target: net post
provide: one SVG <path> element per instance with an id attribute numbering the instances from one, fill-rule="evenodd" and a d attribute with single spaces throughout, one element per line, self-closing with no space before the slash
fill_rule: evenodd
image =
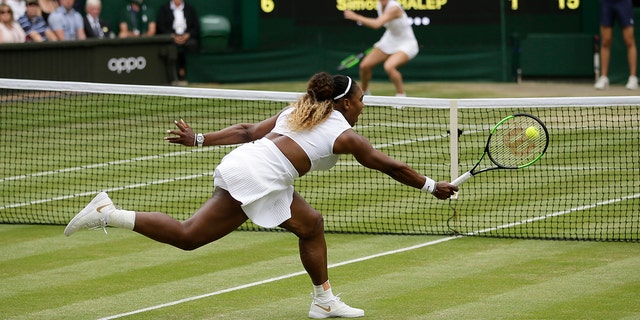
<path id="1" fill-rule="evenodd" d="M 450 181 L 452 181 L 459 176 L 459 144 L 458 111 L 458 101 L 454 99 L 450 101 L 449 129 L 450 135 Z M 452 198 L 457 198 L 458 194 L 456 192 Z"/>

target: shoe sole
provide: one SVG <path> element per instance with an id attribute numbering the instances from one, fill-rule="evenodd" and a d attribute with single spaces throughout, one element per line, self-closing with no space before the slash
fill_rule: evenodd
<path id="1" fill-rule="evenodd" d="M 341 315 L 343 316 L 330 315 L 312 312 L 309 313 L 309 318 L 316 319 L 336 318 L 357 318 L 364 317 L 364 313 L 363 313 L 360 315 L 349 316 Z"/>
<path id="2" fill-rule="evenodd" d="M 317 319 L 334 318 L 355 318 L 364 317 L 364 310 L 359 310 L 362 312 L 357 313 L 353 313 L 350 315 L 337 315 L 331 312 L 327 312 L 317 311 L 312 308 L 312 310 L 310 310 L 308 314 L 309 318 Z"/>
<path id="3" fill-rule="evenodd" d="M 109 199 L 108 195 L 104 192 L 100 192 L 94 198 L 88 205 L 84 208 L 69 222 L 64 231 L 64 234 L 68 237 L 80 229 L 80 227 L 76 227 L 75 224 L 87 215 L 91 213 L 96 206 L 96 204 L 106 199 Z"/>

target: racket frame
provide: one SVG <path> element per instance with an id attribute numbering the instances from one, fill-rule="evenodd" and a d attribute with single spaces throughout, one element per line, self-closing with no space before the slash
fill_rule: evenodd
<path id="1" fill-rule="evenodd" d="M 539 160 L 545 154 L 549 144 L 549 139 L 548 130 L 542 121 L 538 118 L 532 115 L 524 113 L 518 113 L 506 117 L 501 120 L 495 125 L 492 128 L 486 143 L 482 154 L 471 170 L 466 172 L 451 182 L 454 185 L 458 186 L 472 177 L 480 173 L 498 169 L 521 169 L 530 166 Z M 491 139 L 496 130 L 505 122 L 518 116 L 523 116 L 531 118 L 538 122 L 540 126 L 544 131 L 546 139 L 545 145 L 542 151 L 538 155 L 537 157 L 526 163 L 518 166 L 506 166 L 499 163 L 493 158 L 489 149 Z M 483 160 L 486 155 L 495 166 L 485 168 L 479 171 L 475 171 Z"/>

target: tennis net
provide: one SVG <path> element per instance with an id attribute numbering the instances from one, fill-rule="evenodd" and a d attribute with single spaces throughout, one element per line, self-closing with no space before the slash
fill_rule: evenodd
<path id="1" fill-rule="evenodd" d="M 349 156 L 344 156 L 331 171 L 309 173 L 295 183 L 296 190 L 324 215 L 327 232 L 399 234 L 465 235 L 515 238 L 614 241 L 640 241 L 640 97 L 556 98 L 524 99 L 448 99 L 402 98 L 366 96 L 365 109 L 354 129 L 371 140 L 375 147 L 436 180 L 450 180 L 472 167 L 481 154 L 490 128 L 507 115 L 524 112 L 535 115 L 547 124 L 551 141 L 547 152 L 539 162 L 524 170 L 497 170 L 481 174 L 462 185 L 457 199 L 443 201 L 396 182 L 384 174 L 364 168 Z M 0 117 L 3 129 L 0 186 L 0 224 L 66 224 L 98 191 L 107 191 L 117 205 L 129 210 L 165 212 L 182 221 L 192 215 L 213 192 L 212 173 L 221 158 L 236 146 L 189 148 L 163 142 L 166 130 L 174 128 L 173 120 L 184 119 L 198 132 L 214 131 L 236 123 L 259 121 L 271 116 L 298 98 L 300 93 L 208 89 L 0 79 Z M 264 230 L 247 221 L 241 230 Z"/>

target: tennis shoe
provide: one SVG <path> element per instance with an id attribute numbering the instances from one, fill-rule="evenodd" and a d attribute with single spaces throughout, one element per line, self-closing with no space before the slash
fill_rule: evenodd
<path id="1" fill-rule="evenodd" d="M 634 90 L 638 89 L 638 78 L 635 76 L 630 76 L 626 85 L 626 88 L 630 90 Z"/>
<path id="2" fill-rule="evenodd" d="M 80 229 L 102 229 L 106 232 L 106 228 L 110 214 L 116 209 L 108 195 L 104 192 L 100 192 L 88 205 L 73 218 L 65 228 L 64 233 L 66 236 L 70 236 Z"/>
<path id="3" fill-rule="evenodd" d="M 608 89 L 609 85 L 609 80 L 607 76 L 602 76 L 600 77 L 599 77 L 594 86 L 596 90 L 603 90 Z"/>
<path id="4" fill-rule="evenodd" d="M 309 318 L 319 319 L 340 317 L 343 318 L 349 318 L 364 317 L 364 310 L 351 307 L 344 303 L 338 296 L 334 296 L 333 298 L 328 301 L 324 302 L 314 298 L 313 299 L 309 313 Z"/>

